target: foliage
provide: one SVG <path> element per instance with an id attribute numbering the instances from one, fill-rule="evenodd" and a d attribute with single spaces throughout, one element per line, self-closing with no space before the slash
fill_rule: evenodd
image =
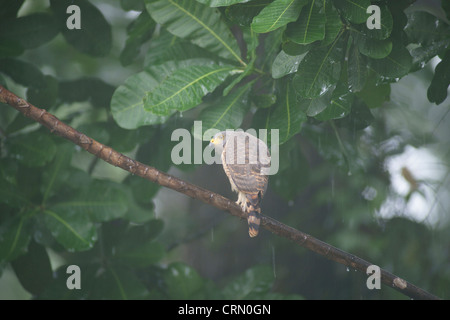
<path id="1" fill-rule="evenodd" d="M 279 129 L 280 170 L 270 181 L 266 210 L 275 218 L 358 255 L 370 251 L 367 259 L 390 267 L 402 277 L 448 299 L 448 246 L 440 251 L 439 243 L 450 243 L 443 229 L 449 222 L 443 219 L 436 230 L 403 217 L 385 220 L 376 215 L 392 196 L 389 179 L 381 165 L 392 155 L 401 153 L 407 145 L 420 147 L 435 139 L 434 132 L 413 123 L 423 118 L 408 115 L 406 128 L 396 129 L 391 122 L 402 118 L 387 102 L 402 102 L 390 92 L 399 79 L 420 71 L 426 74 L 428 102 L 445 105 L 449 80 L 450 6 L 413 9 L 412 1 L 328 0 L 120 0 L 120 8 L 101 0 L 51 0 L 49 6 L 36 1 L 0 0 L 0 83 L 93 138 L 165 172 L 171 168 L 172 130 L 179 128 L 192 129 L 194 119 L 203 121 L 203 129 Z M 181 206 L 181 215 L 156 216 L 153 202 L 160 190 L 158 186 L 111 168 L 33 123 L 5 105 L 0 105 L 0 272 L 10 264 L 24 289 L 37 298 L 184 299 L 218 299 L 359 298 L 366 276 L 353 280 L 337 266 L 262 233 L 253 243 L 234 234 L 247 232 L 226 222 L 202 232 L 197 225 L 213 218 L 194 217 L 197 210 Z M 73 263 L 82 269 L 82 290 L 68 290 L 66 268 Z M 80 6 L 82 29 L 68 30 L 66 8 L 72 4 Z M 381 7 L 381 29 L 369 29 L 365 23 L 371 15 L 365 10 L 371 3 Z M 365 292 L 364 297 L 398 298 L 394 291 Z M 193 261 L 183 248 L 195 257 L 199 250 L 218 252 L 200 261 Z M 65 261 L 53 274 L 50 259 L 55 253 Z M 441 59 L 433 74 L 426 73 L 428 62 L 438 55 Z M 226 261 L 221 268 L 214 262 L 203 274 L 199 270 L 211 259 Z M 447 180 L 448 172 L 435 186 L 437 191 Z M 207 242 L 210 230 L 215 230 L 213 245 Z M 384 146 L 398 136 L 396 148 Z M 181 165 L 184 174 L 195 168 L 191 165 Z M 121 18 L 107 14 L 119 10 Z M 443 161 L 448 161 L 448 153 L 442 152 Z"/>

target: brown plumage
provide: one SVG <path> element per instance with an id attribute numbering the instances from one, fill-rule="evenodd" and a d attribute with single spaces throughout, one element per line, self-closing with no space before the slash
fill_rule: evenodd
<path id="1" fill-rule="evenodd" d="M 238 200 L 237 202 L 248 215 L 249 234 L 251 238 L 258 235 L 261 211 L 260 204 L 263 197 L 266 191 L 268 182 L 268 171 L 270 167 L 270 155 L 266 144 L 261 140 L 249 134 L 242 131 L 224 131 L 215 135 L 211 142 L 219 153 L 221 151 L 221 158 L 224 170 L 230 182 L 233 191 L 238 192 Z"/>

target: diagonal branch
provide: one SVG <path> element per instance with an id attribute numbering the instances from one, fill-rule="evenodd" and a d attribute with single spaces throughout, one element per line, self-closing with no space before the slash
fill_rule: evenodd
<path id="1" fill-rule="evenodd" d="M 115 166 L 165 187 L 169 188 L 228 212 L 232 215 L 246 220 L 247 216 L 236 203 L 220 195 L 177 178 L 134 160 L 87 136 L 64 123 L 45 110 L 37 108 L 26 101 L 20 98 L 0 85 L 0 102 L 8 104 L 26 116 L 40 123 L 54 133 L 74 143 L 99 158 Z M 286 225 L 276 220 L 262 215 L 261 222 L 262 227 L 279 236 L 286 238 L 299 245 L 323 256 L 328 259 L 360 271 L 366 274 L 368 267 L 374 264 L 332 246 L 296 229 Z M 381 282 L 413 299 L 439 299 L 439 298 L 385 270 L 381 269 Z"/>

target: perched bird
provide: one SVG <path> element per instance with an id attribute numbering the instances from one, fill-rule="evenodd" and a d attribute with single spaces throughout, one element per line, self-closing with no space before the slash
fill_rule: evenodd
<path id="1" fill-rule="evenodd" d="M 249 236 L 254 237 L 258 235 L 261 214 L 260 203 L 266 191 L 268 182 L 268 174 L 270 167 L 270 154 L 267 146 L 263 141 L 248 133 L 241 131 L 222 131 L 213 136 L 210 142 L 217 152 L 221 153 L 221 158 L 224 170 L 230 182 L 232 190 L 238 193 L 238 197 L 237 204 L 241 206 L 242 210 L 248 214 Z"/>

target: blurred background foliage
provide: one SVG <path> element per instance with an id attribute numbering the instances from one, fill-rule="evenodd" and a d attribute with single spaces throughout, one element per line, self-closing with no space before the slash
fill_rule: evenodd
<path id="1" fill-rule="evenodd" d="M 0 0 L 0 84 L 93 138 L 147 164 L 234 199 L 221 165 L 173 164 L 171 133 L 178 128 L 192 129 L 194 120 L 203 120 L 204 128 L 280 129 L 279 172 L 272 177 L 262 207 L 263 213 L 346 251 L 366 259 L 440 297 L 449 299 L 450 275 L 449 189 L 450 125 L 448 92 L 450 63 L 450 6 L 447 1 L 211 0 L 119 0 Z M 0 104 L 0 298 L 81 299 L 407 299 L 387 286 L 375 291 L 366 288 L 367 276 L 328 260 L 263 230 L 255 240 L 248 237 L 246 224 L 217 209 L 151 183 L 110 166 L 31 121 L 9 106 Z M 68 30 L 66 8 L 75 3 L 81 10 L 81 30 Z M 68 290 L 66 285 L 68 265 L 81 267 L 81 290 Z M 373 3 L 381 9 L 381 29 L 368 29 L 366 8 Z"/>

